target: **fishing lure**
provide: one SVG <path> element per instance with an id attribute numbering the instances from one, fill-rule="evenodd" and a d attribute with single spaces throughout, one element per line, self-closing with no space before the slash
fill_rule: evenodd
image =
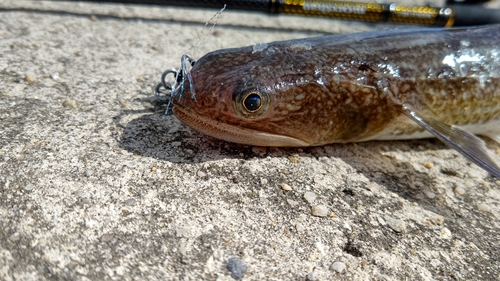
<path id="1" fill-rule="evenodd" d="M 259 44 L 252 46 L 214 51 L 195 61 L 187 56 L 183 57 L 181 70 L 166 70 L 155 92 L 160 98 L 165 89 L 170 90 L 170 100 L 175 116 L 185 124 L 200 132 L 226 141 L 258 146 L 315 146 L 333 143 L 358 142 L 372 140 L 391 140 L 436 137 L 500 179 L 500 169 L 490 157 L 484 142 L 474 135 L 485 135 L 500 143 L 500 24 L 491 26 L 455 29 L 419 29 L 382 31 L 320 37 Z M 175 74 L 174 83 L 167 83 L 164 78 L 170 73 Z"/>

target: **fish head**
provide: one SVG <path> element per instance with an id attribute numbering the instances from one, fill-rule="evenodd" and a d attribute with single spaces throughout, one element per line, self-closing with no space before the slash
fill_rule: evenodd
<path id="1" fill-rule="evenodd" d="M 295 147 L 317 145 L 335 142 L 350 142 L 366 131 L 368 114 L 356 102 L 361 104 L 365 101 L 357 101 L 353 99 L 351 93 L 345 88 L 352 85 L 347 83 L 345 87 L 335 86 L 333 81 L 324 81 L 321 74 L 316 75 L 319 68 L 301 50 L 305 49 L 274 48 L 256 52 L 252 47 L 221 50 L 207 54 L 195 63 L 189 73 L 192 78 L 184 80 L 182 95 L 177 95 L 173 100 L 173 112 L 181 122 L 202 133 L 226 141 L 257 146 L 290 146 Z"/>

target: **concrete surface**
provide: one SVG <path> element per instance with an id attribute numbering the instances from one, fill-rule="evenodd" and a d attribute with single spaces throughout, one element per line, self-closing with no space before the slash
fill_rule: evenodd
<path id="1" fill-rule="evenodd" d="M 199 32 L 215 12 L 173 8 L 3 0 L 0 7 L 0 280 L 230 280 L 244 276 L 242 280 L 496 280 L 500 278 L 499 230 L 500 224 L 500 182 L 436 140 L 373 142 L 302 149 L 283 149 L 240 146 L 205 137 L 184 126 L 173 115 L 164 116 L 152 97 L 152 89 L 165 69 L 179 66 L 182 53 L 192 53 L 197 58 L 210 50 L 284 39 L 375 29 L 382 26 L 332 20 L 224 12 L 214 32 L 195 48 Z M 495 158 L 500 163 L 500 145 L 486 140 Z"/>

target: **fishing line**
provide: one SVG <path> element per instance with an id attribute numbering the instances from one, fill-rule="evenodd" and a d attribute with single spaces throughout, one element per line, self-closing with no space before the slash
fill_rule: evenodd
<path id="1" fill-rule="evenodd" d="M 225 4 L 224 4 L 222 9 L 221 9 L 215 14 L 214 14 L 210 20 L 206 22 L 204 26 L 197 39 L 197 42 L 193 50 L 193 56 L 197 58 L 196 53 L 202 42 L 208 37 L 215 27 L 224 10 L 225 10 L 227 5 Z M 209 30 L 204 35 L 204 30 L 205 32 L 207 27 L 211 22 L 213 21 L 213 23 Z"/>

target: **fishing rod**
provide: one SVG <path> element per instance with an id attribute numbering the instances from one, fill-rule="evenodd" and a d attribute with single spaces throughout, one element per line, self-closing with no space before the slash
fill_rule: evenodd
<path id="1" fill-rule="evenodd" d="M 227 10 L 236 10 L 264 12 L 271 14 L 291 14 L 309 16 L 325 17 L 348 20 L 356 20 L 376 23 L 380 22 L 391 23 L 449 27 L 454 26 L 467 26 L 500 23 L 500 10 L 494 9 L 489 9 L 476 5 L 450 5 L 446 7 L 414 6 L 409 6 L 396 4 L 370 3 L 324 0 L 85 0 L 89 2 L 101 2 L 171 6 L 177 6 L 197 8 L 210 8 L 219 9 L 225 5 Z M 470 2 L 484 2 L 484 0 L 464 0 Z M 63 0 L 67 1 L 79 1 L 77 0 Z"/>

